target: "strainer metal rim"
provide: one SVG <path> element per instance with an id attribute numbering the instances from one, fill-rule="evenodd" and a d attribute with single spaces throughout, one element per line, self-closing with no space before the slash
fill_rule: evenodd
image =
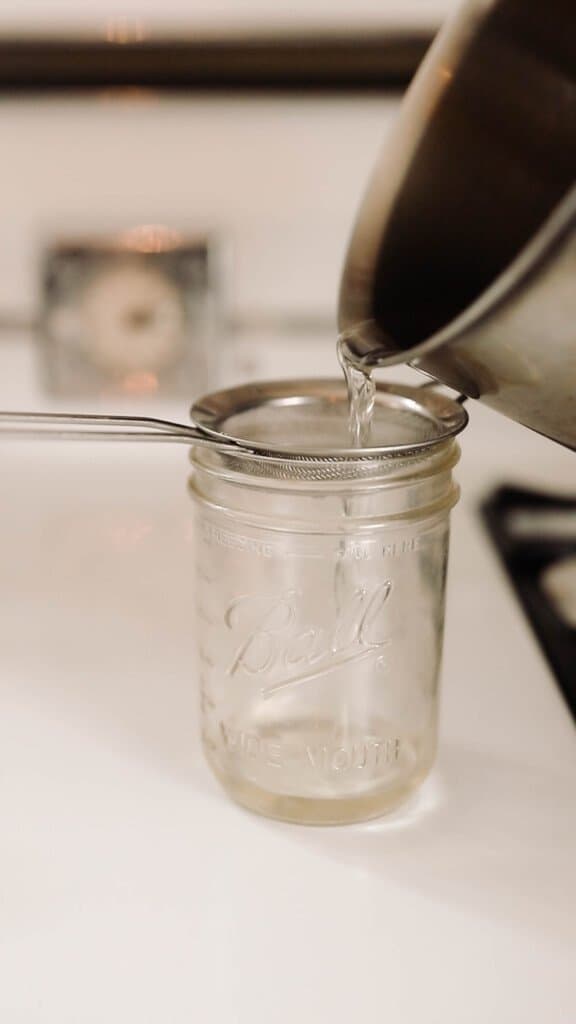
<path id="1" fill-rule="evenodd" d="M 377 382 L 376 387 L 377 394 L 388 394 L 398 400 L 399 407 L 422 410 L 442 429 L 437 436 L 423 440 L 385 446 L 354 448 L 326 448 L 277 446 L 230 434 L 220 429 L 219 425 L 231 417 L 265 405 L 304 405 L 323 398 L 328 400 L 337 393 L 339 400 L 346 397 L 346 385 L 339 378 L 297 378 L 293 379 L 265 381 L 241 385 L 211 393 L 198 399 L 191 408 L 191 418 L 206 435 L 217 441 L 231 444 L 231 455 L 235 445 L 247 445 L 254 457 L 266 459 L 294 460 L 299 462 L 376 460 L 399 456 L 415 456 L 444 443 L 457 435 L 466 427 L 469 417 L 460 402 L 429 385 L 417 387 L 393 383 Z M 247 452 L 238 447 L 237 456 L 246 456 Z"/>

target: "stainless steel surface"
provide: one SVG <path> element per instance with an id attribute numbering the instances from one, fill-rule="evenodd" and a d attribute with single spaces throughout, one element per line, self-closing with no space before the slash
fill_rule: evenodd
<path id="1" fill-rule="evenodd" d="M 47 440 L 90 440 L 123 442 L 128 441 L 165 442 L 178 442 L 190 445 L 205 445 L 228 450 L 238 448 L 245 454 L 250 455 L 251 449 L 231 439 L 221 440 L 204 432 L 194 424 L 190 425 L 180 424 L 149 417 L 141 417 L 68 413 L 49 413 L 0 411 L 0 436 L 18 439 Z"/>
<path id="2" fill-rule="evenodd" d="M 409 91 L 403 111 L 372 178 L 356 222 L 341 282 L 339 324 L 351 361 L 366 367 L 405 361 L 571 449 L 576 447 L 576 133 L 576 38 L 572 0 L 492 0 L 470 3 L 441 31 Z"/>
<path id="3" fill-rule="evenodd" d="M 442 444 L 463 430 L 468 420 L 466 412 L 458 402 L 428 387 L 416 388 L 397 385 L 378 385 L 377 394 L 374 446 L 353 449 L 348 442 L 348 402 L 346 388 L 342 380 L 310 379 L 251 384 L 216 392 L 201 399 L 192 407 L 190 425 L 146 417 L 80 414 L 74 413 L 0 412 L 0 436 L 40 439 L 179 442 L 263 460 L 333 463 L 412 456 Z M 296 416 L 301 434 L 297 432 L 292 410 L 306 408 L 306 417 Z M 262 415 L 270 420 L 265 431 L 262 426 Z"/>
<path id="4" fill-rule="evenodd" d="M 191 409 L 192 420 L 202 429 L 216 437 L 234 437 L 257 450 L 296 458 L 343 459 L 357 460 L 361 457 L 390 458 L 412 454 L 442 443 L 461 432 L 468 422 L 467 414 L 458 401 L 433 388 L 381 383 L 377 387 L 370 446 L 355 449 L 350 443 L 348 393 L 343 379 L 313 378 L 247 384 L 214 393 L 199 400 Z M 306 408 L 306 416 L 302 416 L 302 407 Z"/>

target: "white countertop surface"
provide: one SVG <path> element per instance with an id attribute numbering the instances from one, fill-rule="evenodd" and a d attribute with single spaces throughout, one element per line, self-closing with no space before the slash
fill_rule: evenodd
<path id="1" fill-rule="evenodd" d="M 479 499 L 501 481 L 574 490 L 575 456 L 481 408 L 473 408 L 459 474 L 464 496 L 454 515 L 443 683 L 441 753 L 433 776 L 413 802 L 390 816 L 362 826 L 326 829 L 289 826 L 251 816 L 229 803 L 205 766 L 198 741 L 193 614 L 193 539 L 185 448 L 3 442 L 0 447 L 3 486 L 0 519 L 0 879 L 0 1020 L 8 1024 L 342 1024 L 360 1020 L 439 1024 L 567 1024 L 576 1018 L 574 979 L 576 829 L 574 811 L 576 751 L 572 722 L 476 514 Z M 2 407 L 47 404 L 32 390 L 23 347 L 5 345 L 0 353 Z M 295 345 L 290 356 L 271 344 L 253 371 L 264 377 L 301 371 L 306 346 Z M 330 338 L 322 340 L 314 369 L 335 370 Z M 184 403 L 168 411 L 185 417 Z"/>

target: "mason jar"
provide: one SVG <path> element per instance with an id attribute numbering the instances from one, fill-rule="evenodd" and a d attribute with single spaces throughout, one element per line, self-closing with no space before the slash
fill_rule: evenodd
<path id="1" fill-rule="evenodd" d="M 349 447 L 347 393 L 341 381 L 309 380 L 243 386 L 206 397 L 194 406 L 193 417 L 207 429 L 252 442 L 253 455 L 194 448 L 191 487 L 197 514 L 197 632 L 203 748 L 213 771 L 232 798 L 251 810 L 286 821 L 320 824 L 349 823 L 380 815 L 404 801 L 428 774 L 435 757 L 450 512 L 459 494 L 451 473 L 460 455 L 455 436 L 468 420 L 460 404 L 433 389 L 380 385 L 377 390 L 370 448 Z"/>

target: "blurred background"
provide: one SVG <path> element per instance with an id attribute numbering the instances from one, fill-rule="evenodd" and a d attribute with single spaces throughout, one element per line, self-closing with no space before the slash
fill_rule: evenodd
<path id="1" fill-rule="evenodd" d="M 340 0 L 268 4 L 262 0 L 195 3 L 128 0 L 120 10 L 113 4 L 25 1 L 0 15 L 0 135 L 2 142 L 0 337 L 18 344 L 11 380 L 42 383 L 41 394 L 87 399 L 110 394 L 190 396 L 243 373 L 282 374 L 282 358 L 300 365 L 299 345 L 315 339 L 323 369 L 334 371 L 333 340 L 338 280 L 348 235 L 369 172 L 405 89 L 452 0 L 363 0 L 353 5 Z M 292 341 L 283 357 L 269 339 L 274 332 L 289 333 Z"/>

